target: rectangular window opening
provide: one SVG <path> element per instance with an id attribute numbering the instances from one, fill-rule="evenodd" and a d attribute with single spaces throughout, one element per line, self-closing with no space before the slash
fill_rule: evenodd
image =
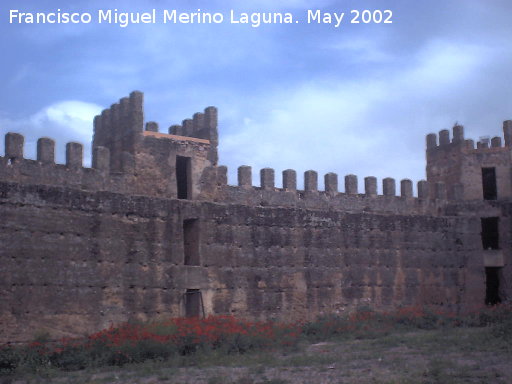
<path id="1" fill-rule="evenodd" d="M 200 240 L 199 219 L 189 219 L 183 221 L 183 235 L 184 257 L 184 265 L 200 265 Z"/>
<path id="2" fill-rule="evenodd" d="M 485 267 L 486 279 L 486 290 L 485 305 L 495 305 L 501 303 L 500 292 L 500 281 L 501 267 Z"/>
<path id="3" fill-rule="evenodd" d="M 482 245 L 484 250 L 495 250 L 499 249 L 499 217 L 487 217 L 485 218 L 481 218 L 481 223 L 482 233 L 481 231 Z"/>
<path id="4" fill-rule="evenodd" d="M 496 171 L 494 167 L 490 168 L 482 168 L 482 175 L 483 195 L 484 200 L 497 200 L 497 190 L 496 175 Z"/>
<path id="5" fill-rule="evenodd" d="M 199 289 L 187 289 L 185 296 L 185 313 L 186 317 L 199 317 L 205 314 L 204 313 L 202 298 L 201 293 Z"/>
<path id="6" fill-rule="evenodd" d="M 177 191 L 177 195 L 178 199 L 191 199 L 191 157 L 176 156 L 176 169 Z"/>

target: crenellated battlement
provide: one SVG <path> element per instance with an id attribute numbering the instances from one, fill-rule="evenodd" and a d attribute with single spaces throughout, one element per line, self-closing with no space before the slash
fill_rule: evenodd
<path id="1" fill-rule="evenodd" d="M 23 159 L 24 136 L 8 132 L 5 141 L 5 158 L 0 161 L 0 180 L 32 184 L 64 186 L 94 191 L 104 190 L 120 193 L 176 198 L 210 200 L 220 203 L 232 203 L 252 205 L 267 205 L 354 210 L 420 212 L 442 205 L 451 200 L 464 199 L 464 186 L 462 182 L 448 183 L 443 180 L 420 180 L 417 185 L 417 195 L 413 196 L 413 182 L 406 178 L 398 183 L 392 178 L 383 178 L 379 195 L 377 178 L 370 176 L 364 178 L 361 192 L 357 176 L 352 174 L 344 177 L 344 191 L 340 191 L 337 173 L 324 174 L 324 190 L 319 190 L 319 174 L 311 169 L 303 174 L 304 190 L 297 190 L 297 172 L 291 168 L 282 172 L 282 188 L 277 188 L 275 171 L 271 167 L 260 170 L 260 186 L 252 186 L 252 168 L 248 166 L 238 167 L 238 182 L 236 186 L 227 185 L 227 167 L 217 166 L 217 148 L 218 138 L 217 125 L 218 113 L 216 107 L 207 107 L 203 112 L 194 114 L 192 118 L 183 120 L 181 125 L 171 125 L 166 133 L 159 132 L 159 124 L 152 121 L 144 123 L 143 96 L 142 92 L 134 91 L 94 118 L 94 131 L 91 168 L 83 168 L 83 146 L 78 143 L 67 143 L 66 148 L 66 164 L 55 164 L 55 142 L 49 138 L 40 138 L 37 143 L 37 160 Z M 453 127 L 453 140 L 446 129 L 440 132 L 438 145 L 436 134 L 427 135 L 427 155 L 430 160 L 438 153 L 446 153 L 446 149 L 474 148 L 471 140 L 464 140 L 464 129 L 460 124 Z M 508 121 L 504 123 L 505 141 L 509 145 L 512 132 L 512 122 Z M 496 148 L 501 141 L 492 139 L 492 148 Z M 180 182 L 183 192 L 180 198 Z"/>
<path id="2" fill-rule="evenodd" d="M 438 150 L 451 150 L 455 149 L 462 150 L 476 150 L 494 148 L 512 147 L 512 120 L 507 120 L 503 122 L 503 145 L 502 142 L 502 137 L 498 136 L 493 137 L 488 140 L 480 140 L 476 142 L 476 149 L 475 146 L 475 141 L 471 139 L 465 139 L 464 134 L 464 127 L 461 125 L 455 124 L 452 129 L 452 136 L 450 139 L 450 131 L 446 129 L 439 131 L 439 134 L 431 133 L 426 136 L 426 143 L 427 153 Z"/>
<path id="3" fill-rule="evenodd" d="M 217 109 L 210 106 L 201 113 L 196 113 L 189 123 L 185 123 L 186 130 L 175 131 L 171 130 L 171 134 L 158 132 L 158 123 L 150 122 L 144 123 L 143 94 L 135 90 L 127 97 L 122 98 L 94 118 L 94 130 L 92 150 L 92 168 L 83 168 L 83 144 L 71 142 L 66 144 L 65 164 L 55 164 L 55 141 L 50 138 L 40 138 L 37 142 L 37 151 L 36 160 L 24 159 L 24 137 L 16 133 L 8 133 L 5 137 L 5 158 L 0 158 L 0 181 L 60 186 L 66 186 L 93 191 L 104 190 L 123 193 L 174 198 L 178 197 L 176 163 L 181 158 L 188 162 L 184 169 L 190 176 L 188 199 L 199 194 L 200 182 L 204 169 L 217 163 Z"/>
<path id="4" fill-rule="evenodd" d="M 89 190 L 105 190 L 123 193 L 174 198 L 179 198 L 180 177 L 188 199 L 213 200 L 217 202 L 228 203 L 323 207 L 374 209 L 386 211 L 400 205 L 403 212 L 443 202 L 465 200 L 479 196 L 474 185 L 468 181 L 468 169 L 474 168 L 473 173 L 479 173 L 481 167 L 504 166 L 498 173 L 508 172 L 511 161 L 509 147 L 512 143 L 512 120 L 503 122 L 504 140 L 497 136 L 489 140 L 490 146 L 482 140 L 475 149 L 474 141 L 465 139 L 463 126 L 456 123 L 451 132 L 445 130 L 427 135 L 427 180 L 417 182 L 417 195 L 413 195 L 412 180 L 405 179 L 397 183 L 392 177 L 381 180 L 381 195 L 377 193 L 377 179 L 371 175 L 363 179 L 361 192 L 357 175 L 345 175 L 343 193 L 336 173 L 324 174 L 324 190 L 319 190 L 319 174 L 311 169 L 303 174 L 304 190 L 297 190 L 297 171 L 289 169 L 282 172 L 282 188 L 277 188 L 275 171 L 271 167 L 260 170 L 260 186 L 252 186 L 252 169 L 248 166 L 239 166 L 237 186 L 228 185 L 225 167 L 217 166 L 217 146 L 218 140 L 216 107 L 210 107 L 177 125 L 171 125 L 166 133 L 160 133 L 158 123 L 151 121 L 144 124 L 143 96 L 142 92 L 134 91 L 94 118 L 94 131 L 91 168 L 83 168 L 83 146 L 78 143 L 66 143 L 66 164 L 55 164 L 55 141 L 46 137 L 38 139 L 36 160 L 24 159 L 24 137 L 15 133 L 8 133 L 5 138 L 5 157 L 0 164 L 0 179 L 28 184 L 60 185 Z M 362 201 L 353 206 L 356 197 Z M 352 206 L 347 205 L 350 199 Z"/>
<path id="5" fill-rule="evenodd" d="M 23 135 L 10 132 L 5 135 L 5 159 L 8 165 L 12 166 L 26 160 L 24 157 L 24 147 L 25 139 Z M 37 145 L 36 160 L 40 165 L 55 165 L 55 141 L 50 138 L 45 137 L 37 139 Z M 65 167 L 71 169 L 83 168 L 83 144 L 75 142 L 70 142 L 66 144 L 65 160 L 66 159 Z M 93 157 L 93 168 L 104 170 L 108 170 L 108 149 L 101 147 L 97 147 Z"/>
<path id="6" fill-rule="evenodd" d="M 275 171 L 271 168 L 264 168 L 260 170 L 260 183 L 259 188 L 266 190 L 280 190 L 288 192 L 297 192 L 297 172 L 292 169 L 287 169 L 282 172 L 282 182 L 283 188 L 275 188 Z M 254 188 L 259 186 L 252 186 L 252 167 L 245 165 L 238 167 L 238 186 L 242 188 Z M 304 173 L 304 192 L 315 193 L 320 192 L 318 185 L 318 173 L 313 170 L 309 170 Z M 330 172 L 324 175 L 324 184 L 325 188 L 323 192 L 330 194 L 335 194 L 340 193 L 338 186 L 338 174 Z M 358 195 L 358 176 L 351 174 L 345 176 L 344 181 L 345 190 L 344 194 Z M 364 194 L 369 197 L 377 195 L 377 178 L 372 176 L 364 177 Z M 386 178 L 382 180 L 383 196 L 396 196 L 396 183 L 394 178 Z M 409 198 L 413 197 L 413 190 L 412 181 L 408 179 L 403 179 L 400 183 L 400 197 Z M 418 183 L 419 198 L 428 198 L 424 191 L 424 183 L 427 182 L 423 180 Z"/>
<path id="7" fill-rule="evenodd" d="M 499 136 L 481 139 L 475 144 L 474 140 L 464 138 L 464 126 L 457 124 L 452 128 L 452 139 L 448 130 L 441 130 L 438 135 L 431 133 L 426 136 L 426 153 L 427 163 L 426 167 L 427 179 L 430 183 L 444 182 L 448 190 L 448 199 L 455 198 L 455 194 L 462 195 L 462 200 L 484 200 L 484 190 L 482 186 L 484 182 L 483 173 L 488 172 L 494 183 L 492 188 L 497 190 L 490 195 L 496 195 L 502 198 L 512 197 L 512 181 L 510 177 L 510 167 L 512 163 L 511 151 L 512 143 L 512 120 L 505 120 L 503 124 L 503 139 Z"/>
<path id="8" fill-rule="evenodd" d="M 212 106 L 205 108 L 204 113 L 195 113 L 191 119 L 184 119 L 181 125 L 171 125 L 168 130 L 168 134 L 210 140 L 215 139 L 213 130 L 217 124 L 217 109 Z"/>
<path id="9" fill-rule="evenodd" d="M 37 140 L 36 160 L 24 158 L 24 147 L 25 141 L 24 136 L 16 133 L 6 133 L 5 138 L 5 156 L 0 158 L 0 181 L 29 185 L 47 185 L 92 191 L 107 190 L 120 192 L 124 191 L 128 193 L 133 192 L 130 188 L 130 179 L 132 175 L 121 173 L 111 174 L 109 165 L 110 159 L 109 150 L 104 147 L 97 147 L 93 149 L 93 159 L 91 168 L 83 167 L 83 145 L 75 142 L 68 142 L 65 147 L 65 164 L 59 164 L 55 162 L 55 141 L 50 138 L 44 137 Z"/>
<path id="10" fill-rule="evenodd" d="M 303 176 L 304 190 L 297 189 L 297 171 L 290 169 L 282 171 L 282 188 L 276 187 L 276 178 L 274 168 L 265 168 L 260 170 L 260 185 L 252 185 L 252 167 L 241 165 L 238 169 L 238 182 L 236 186 L 228 185 L 226 167 L 210 165 L 199 175 L 193 177 L 201 185 L 195 197 L 200 200 L 212 200 L 219 203 L 230 203 L 256 205 L 294 206 L 320 209 L 328 207 L 336 209 L 381 211 L 422 212 L 444 204 L 448 201 L 445 186 L 441 182 L 430 185 L 424 180 L 417 182 L 417 195 L 413 196 L 413 182 L 408 179 L 401 180 L 399 184 L 392 178 L 382 179 L 382 194 L 378 195 L 378 181 L 376 177 L 370 176 L 364 178 L 362 191 L 360 192 L 358 177 L 352 174 L 344 176 L 344 192 L 340 191 L 337 173 L 328 173 L 324 175 L 324 190 L 319 189 L 318 173 L 312 170 L 306 171 Z M 16 133 L 8 133 L 5 137 L 5 157 L 0 157 L 0 181 L 18 182 L 24 184 L 61 186 L 93 191 L 108 191 L 120 193 L 176 198 L 177 192 L 157 190 L 145 185 L 143 190 L 134 172 L 112 172 L 110 166 L 110 152 L 107 147 L 93 147 L 93 160 L 91 168 L 83 167 L 83 148 L 81 144 L 72 142 L 66 144 L 66 164 L 55 164 L 55 141 L 49 138 L 40 138 L 37 142 L 37 160 L 24 159 L 24 137 Z M 163 134 L 146 129 L 147 137 L 162 143 L 161 138 L 180 141 L 181 136 Z M 194 139 L 195 145 L 208 145 L 207 139 Z M 453 196 L 460 197 L 462 186 L 457 186 L 459 193 Z"/>
<path id="11" fill-rule="evenodd" d="M 399 212 L 403 214 L 416 214 L 436 210 L 449 203 L 444 183 L 440 182 L 431 185 L 423 179 L 417 183 L 417 196 L 413 195 L 413 182 L 408 179 L 401 180 L 398 186 L 394 178 L 383 178 L 382 183 L 382 193 L 378 195 L 378 181 L 375 176 L 364 177 L 363 190 L 360 194 L 358 183 L 358 177 L 352 174 L 344 176 L 344 192 L 339 189 L 338 174 L 330 172 L 324 175 L 324 190 L 319 189 L 318 173 L 310 169 L 303 174 L 304 190 L 297 189 L 297 172 L 292 169 L 282 171 L 282 188 L 276 187 L 276 181 L 275 170 L 271 168 L 264 168 L 259 171 L 260 180 L 259 185 L 253 185 L 253 178 L 252 167 L 245 165 L 238 167 L 237 178 L 237 185 L 228 185 L 227 180 L 227 168 L 223 166 L 216 167 L 217 187 L 213 199 L 217 202 L 231 203 L 255 206 L 278 206 L 317 209 L 330 209 L 350 211 Z M 461 198 L 462 186 L 458 185 L 452 195 L 456 200 Z"/>
<path id="12" fill-rule="evenodd" d="M 186 140 L 210 144 L 211 146 L 216 148 L 218 144 L 217 121 L 217 109 L 211 106 L 206 108 L 202 113 L 199 112 L 194 114 L 192 119 L 186 119 L 182 121 L 182 125 L 171 125 L 168 129 L 168 133 L 159 133 L 159 124 L 156 122 L 147 122 L 145 126 L 145 135 L 155 133 L 154 137 L 169 138 L 176 140 Z M 211 161 L 216 164 L 217 162 L 216 153 L 212 153 Z"/>

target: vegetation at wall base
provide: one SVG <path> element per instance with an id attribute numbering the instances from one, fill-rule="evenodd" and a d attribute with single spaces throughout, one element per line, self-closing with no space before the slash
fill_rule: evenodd
<path id="1" fill-rule="evenodd" d="M 239 355 L 260 351 L 293 351 L 302 343 L 315 343 L 335 340 L 376 339 L 397 332 L 420 330 L 430 330 L 485 327 L 489 329 L 489 336 L 508 342 L 512 342 L 512 307 L 505 305 L 484 308 L 461 316 L 426 308 L 414 307 L 402 308 L 388 312 L 376 312 L 365 306 L 347 315 L 329 315 L 312 322 L 301 324 L 290 324 L 274 322 L 251 322 L 228 316 L 211 316 L 204 319 L 194 318 L 179 318 L 147 323 L 129 323 L 113 326 L 82 339 L 64 339 L 52 342 L 47 335 L 40 335 L 31 343 L 20 346 L 5 345 L 0 347 L 0 375 L 9 376 L 28 374 L 42 374 L 51 371 L 76 371 L 84 369 L 142 363 L 147 361 L 162 362 L 179 359 L 179 366 L 193 365 L 200 358 Z"/>

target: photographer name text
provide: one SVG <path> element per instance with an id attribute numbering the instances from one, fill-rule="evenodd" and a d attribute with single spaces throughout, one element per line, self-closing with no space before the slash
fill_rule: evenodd
<path id="1" fill-rule="evenodd" d="M 318 9 L 307 10 L 299 16 L 295 13 L 287 12 L 239 12 L 232 10 L 225 12 L 206 12 L 199 9 L 194 12 L 180 12 L 175 9 L 170 10 L 166 9 L 162 10 L 153 9 L 146 12 L 123 12 L 117 9 L 101 9 L 96 12 L 68 12 L 58 9 L 52 12 L 27 12 L 13 8 L 9 12 L 9 24 L 112 24 L 123 28 L 136 24 L 222 24 L 227 23 L 235 25 L 248 25 L 254 28 L 267 24 L 323 24 L 338 28 L 347 23 L 352 24 L 393 24 L 393 12 L 389 10 L 372 9 L 352 10 L 344 12 L 328 12 Z"/>

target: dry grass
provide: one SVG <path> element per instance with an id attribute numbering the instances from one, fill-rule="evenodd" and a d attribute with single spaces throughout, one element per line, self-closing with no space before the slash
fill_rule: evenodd
<path id="1" fill-rule="evenodd" d="M 512 383 L 512 347 L 508 341 L 497 337 L 492 327 L 478 328 L 451 328 L 434 330 L 394 331 L 382 336 L 356 339 L 348 338 L 313 343 L 303 342 L 293 351 L 262 351 L 238 355 L 208 353 L 175 358 L 167 361 L 151 362 L 115 369 L 109 368 L 66 373 L 51 371 L 35 376 L 2 379 L 7 383 L 26 384 L 30 383 L 91 384 L 123 383 L 130 384 L 171 384 L 289 384 L 394 383 Z"/>

